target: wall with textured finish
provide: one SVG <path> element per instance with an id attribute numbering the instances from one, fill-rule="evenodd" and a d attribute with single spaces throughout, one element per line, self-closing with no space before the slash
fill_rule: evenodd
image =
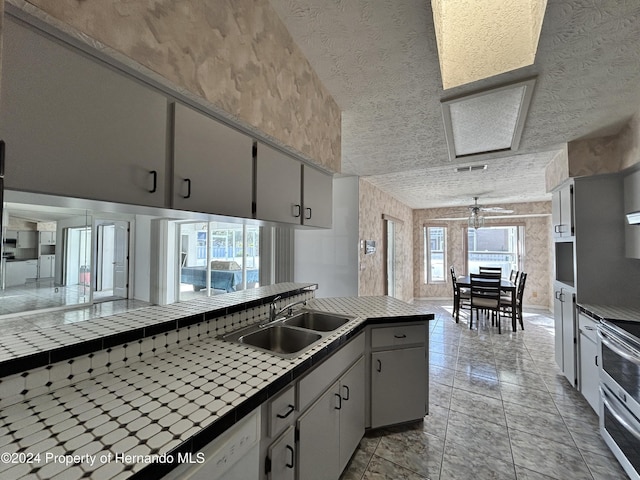
<path id="1" fill-rule="evenodd" d="M 186 0 L 178 2 L 166 0 L 91 2 L 79 0 L 29 0 L 30 4 L 74 29 L 111 48 L 165 78 L 177 87 L 203 98 L 216 108 L 259 130 L 278 143 L 302 153 L 307 158 L 331 171 L 339 172 L 341 168 L 341 111 L 299 49 L 267 0 L 212 0 L 208 1 Z"/>
<path id="2" fill-rule="evenodd" d="M 555 156 L 551 162 L 545 167 L 545 179 L 546 191 L 549 192 L 569 178 L 568 155 L 567 150 L 567 146 L 566 144 L 559 154 Z"/>
<path id="3" fill-rule="evenodd" d="M 442 218 L 458 218 L 462 216 L 460 208 L 414 210 L 413 230 L 414 294 L 415 298 L 445 298 L 452 297 L 452 287 L 448 272 L 449 268 L 453 265 L 458 275 L 466 274 L 465 243 L 467 228 L 467 220 L 438 220 Z M 506 204 L 501 206 L 514 211 L 514 215 L 538 215 L 507 219 L 498 216 L 487 217 L 486 226 L 513 225 L 523 225 L 525 232 L 525 254 L 523 260 L 523 271 L 528 272 L 524 301 L 525 305 L 533 305 L 547 308 L 552 306 L 552 267 L 553 263 L 551 229 L 551 202 L 534 202 L 518 204 Z M 445 283 L 426 284 L 424 273 L 424 252 L 423 229 L 425 225 L 440 226 L 447 227 L 447 251 L 446 258 L 447 278 Z"/>
<path id="4" fill-rule="evenodd" d="M 618 136 L 610 136 L 606 137 L 602 137 L 569 142 L 567 146 L 568 150 L 569 174 L 570 177 L 576 177 L 618 172 L 621 168 L 620 144 Z"/>
<path id="5" fill-rule="evenodd" d="M 629 122 L 622 130 L 619 135 L 621 162 L 621 168 L 624 169 L 640 164 L 640 113 L 636 113 Z"/>
<path id="6" fill-rule="evenodd" d="M 377 248 L 376 253 L 365 255 L 364 250 L 360 248 L 359 296 L 383 295 L 386 293 L 384 224 L 383 215 L 387 215 L 399 220 L 396 224 L 396 297 L 402 300 L 409 301 L 413 298 L 413 259 L 412 210 L 408 207 L 364 180 L 359 179 L 359 230 L 360 240 L 375 240 Z"/>

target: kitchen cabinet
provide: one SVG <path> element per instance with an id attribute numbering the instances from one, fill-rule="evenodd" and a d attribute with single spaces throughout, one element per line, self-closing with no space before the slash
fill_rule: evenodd
<path id="1" fill-rule="evenodd" d="M 39 241 L 40 245 L 55 245 L 56 243 L 56 232 L 54 231 L 40 231 L 39 234 L 40 239 Z"/>
<path id="2" fill-rule="evenodd" d="M 0 138 L 6 142 L 4 188 L 33 192 L 151 206 L 165 207 L 167 148 L 167 98 L 155 90 L 71 46 L 6 16 L 3 26 L 2 93 L 0 100 Z"/>
<path id="3" fill-rule="evenodd" d="M 341 378 L 331 385 L 321 397 L 299 417 L 297 424 L 299 435 L 298 468 L 298 479 L 337 479 L 351 457 L 364 433 L 364 360 L 362 356 Z"/>
<path id="4" fill-rule="evenodd" d="M 16 248 L 22 248 L 29 249 L 36 248 L 37 244 L 37 231 L 18 231 L 17 233 Z"/>
<path id="5" fill-rule="evenodd" d="M 554 238 L 566 237 L 570 237 L 574 235 L 573 194 L 574 185 L 570 182 L 565 184 L 560 188 L 552 193 L 552 214 L 553 234 Z"/>
<path id="6" fill-rule="evenodd" d="M 399 325 L 371 328 L 371 362 L 370 427 L 375 428 L 421 419 L 428 413 L 428 373 L 427 352 L 428 338 L 426 322 L 408 325 Z"/>
<path id="7" fill-rule="evenodd" d="M 268 450 L 269 465 L 268 469 L 267 478 L 275 480 L 295 480 L 296 455 L 295 446 L 295 428 L 290 426 L 280 437 L 271 444 Z"/>
<path id="8" fill-rule="evenodd" d="M 629 174 L 624 177 L 624 214 L 631 213 L 640 211 L 640 170 L 637 170 Z M 630 225 L 625 221 L 625 254 L 627 258 L 640 259 L 640 225 Z"/>
<path id="9" fill-rule="evenodd" d="M 295 159 L 258 141 L 256 155 L 256 219 L 296 225 L 330 228 L 332 224 L 332 187 L 333 181 L 331 176 L 304 164 Z"/>
<path id="10" fill-rule="evenodd" d="M 302 205 L 303 209 L 302 221 L 303 225 L 328 228 L 332 227 L 332 200 L 333 196 L 332 191 L 333 180 L 331 176 L 304 164 L 303 169 L 303 190 L 302 195 L 303 201 Z"/>
<path id="11" fill-rule="evenodd" d="M 555 354 L 556 362 L 565 376 L 573 386 L 577 386 L 576 363 L 576 358 L 575 299 L 575 290 L 558 282 L 554 282 L 554 313 L 555 335 Z"/>
<path id="12" fill-rule="evenodd" d="M 176 102 L 173 106 L 174 122 L 173 155 L 174 169 L 173 201 L 172 207 L 178 209 L 247 218 L 252 218 L 253 139 L 244 134 L 193 109 Z"/>
<path id="13" fill-rule="evenodd" d="M 578 345 L 579 349 L 579 390 L 597 414 L 599 411 L 599 376 L 597 340 L 597 321 L 583 313 L 579 313 L 578 317 L 579 325 L 579 341 Z"/>
<path id="14" fill-rule="evenodd" d="M 300 224 L 302 216 L 301 188 L 302 164 L 293 158 L 258 141 L 256 156 L 256 219 L 291 224 Z"/>
<path id="15" fill-rule="evenodd" d="M 55 269 L 55 255 L 40 255 L 38 262 L 38 278 L 50 278 L 54 277 Z"/>
<path id="16" fill-rule="evenodd" d="M 33 279 L 37 278 L 37 268 L 38 270 L 37 260 L 23 260 L 21 261 L 18 260 L 14 261 L 7 261 L 5 264 L 5 287 L 25 285 L 28 279 Z"/>

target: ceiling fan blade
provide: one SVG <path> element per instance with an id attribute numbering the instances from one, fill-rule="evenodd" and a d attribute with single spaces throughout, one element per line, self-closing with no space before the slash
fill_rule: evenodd
<path id="1" fill-rule="evenodd" d="M 513 210 L 509 210 L 501 207 L 481 207 L 480 210 L 484 212 L 499 213 L 507 214 L 509 213 L 513 213 Z"/>

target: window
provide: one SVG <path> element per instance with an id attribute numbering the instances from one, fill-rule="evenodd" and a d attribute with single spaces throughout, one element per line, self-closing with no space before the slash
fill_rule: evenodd
<path id="1" fill-rule="evenodd" d="M 523 252 L 521 239 L 524 239 L 524 227 L 512 226 L 502 226 L 498 227 L 486 227 L 479 229 L 467 229 L 467 272 L 472 273 L 478 273 L 480 266 L 487 266 L 502 267 L 502 278 L 508 278 L 512 270 L 520 270 L 520 259 Z"/>
<path id="2" fill-rule="evenodd" d="M 425 226 L 424 231 L 424 283 L 446 282 L 446 278 L 445 274 L 446 268 L 446 227 Z"/>

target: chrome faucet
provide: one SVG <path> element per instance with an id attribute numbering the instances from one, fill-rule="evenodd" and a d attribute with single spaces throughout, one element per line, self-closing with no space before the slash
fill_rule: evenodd
<path id="1" fill-rule="evenodd" d="M 282 298 L 279 294 L 270 304 L 269 313 L 269 321 L 266 323 L 264 323 L 260 326 L 264 326 L 268 323 L 275 321 L 276 317 L 283 312 L 287 311 L 286 316 L 291 316 L 293 307 L 300 304 L 305 305 L 307 304 L 307 300 L 303 300 L 294 302 L 287 305 L 279 309 L 277 308 L 276 301 Z"/>

